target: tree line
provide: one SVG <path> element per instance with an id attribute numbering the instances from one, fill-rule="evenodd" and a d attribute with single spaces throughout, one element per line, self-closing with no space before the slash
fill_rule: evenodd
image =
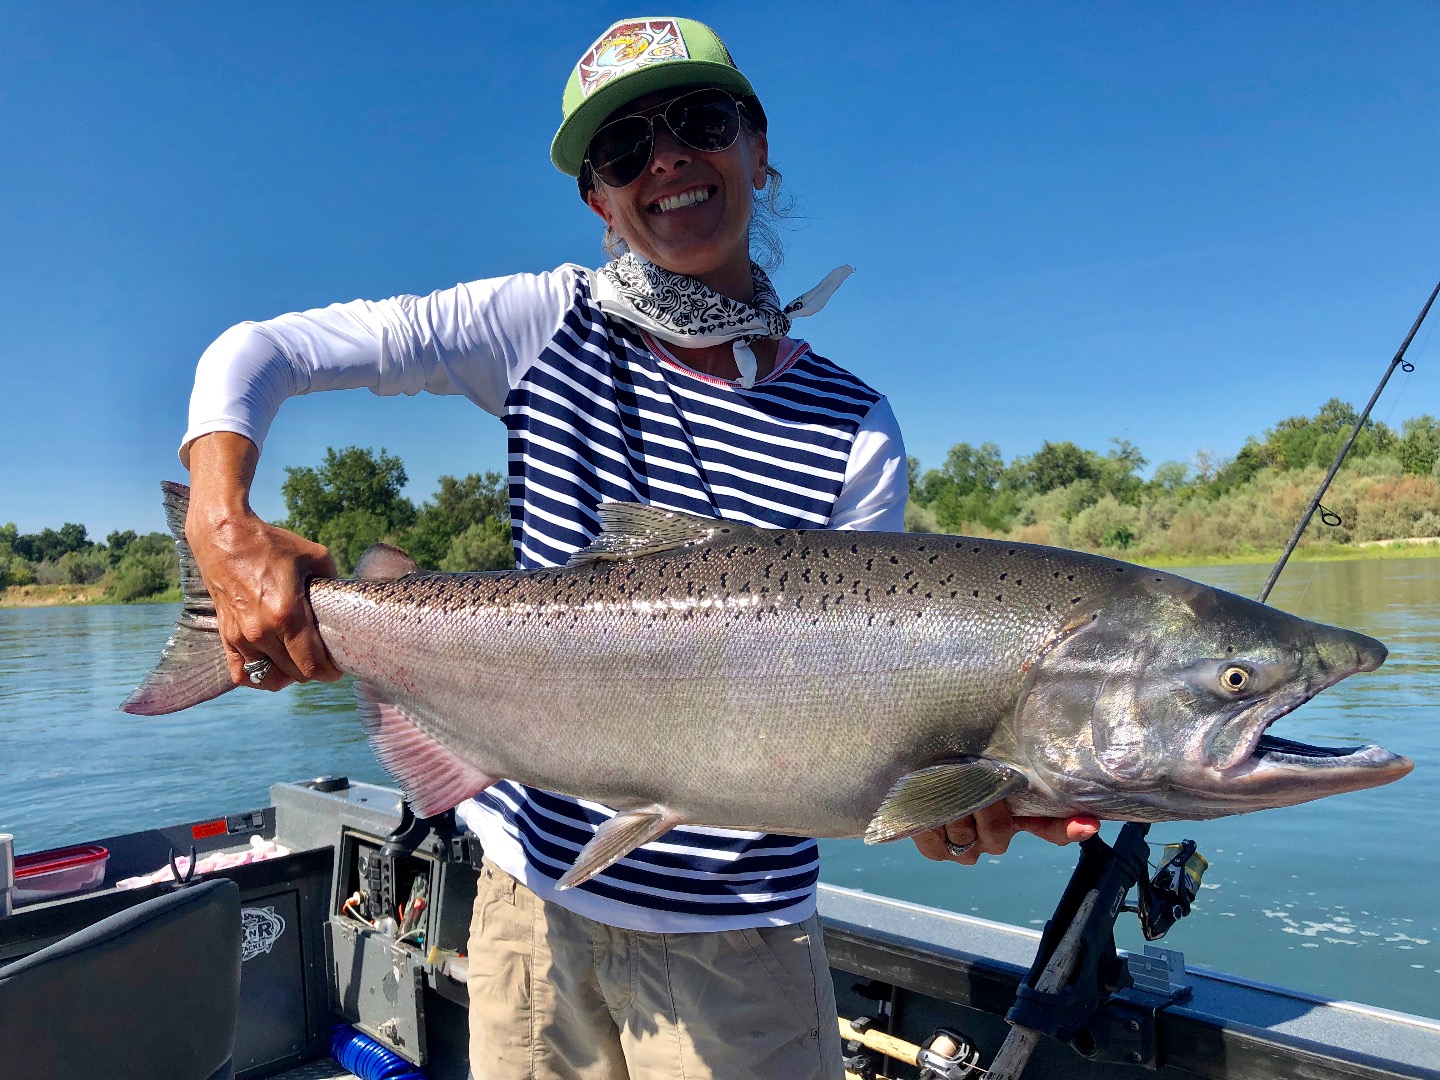
<path id="1" fill-rule="evenodd" d="M 453 571 L 513 569 L 506 479 L 494 471 L 461 477 L 441 476 L 434 496 L 417 506 L 401 493 L 408 478 L 401 459 L 384 451 L 350 447 L 340 450 L 329 448 L 319 467 L 288 467 L 282 489 L 288 516 L 278 524 L 330 548 L 341 575 L 349 575 L 366 548 L 381 539 L 404 549 L 424 568 Z M 179 598 L 178 562 L 172 537 L 156 531 L 140 537 L 132 530 L 111 532 L 102 543 L 91 539 L 85 526 L 73 523 L 22 535 L 13 523 L 0 526 L 0 589 L 13 585 L 103 584 L 105 599 L 118 602 Z"/>
<path id="2" fill-rule="evenodd" d="M 1190 462 L 1166 461 L 1144 476 L 1147 460 L 1134 444 L 1116 439 L 1104 454 L 1069 442 L 1044 442 L 1038 451 L 1005 461 L 995 443 L 954 445 L 940 467 L 926 469 L 910 458 L 910 501 L 906 527 L 917 531 L 970 532 L 1093 550 L 1168 557 L 1227 555 L 1272 548 L 1283 544 L 1320 479 L 1359 418 L 1355 407 L 1333 398 L 1310 416 L 1289 417 L 1258 437 L 1250 436 L 1235 457 L 1224 460 L 1202 451 Z M 1399 429 L 1368 419 L 1327 501 L 1342 519 L 1340 527 L 1309 530 L 1307 543 L 1324 544 L 1440 535 L 1440 422 L 1428 414 L 1405 420 Z"/>
<path id="3" fill-rule="evenodd" d="M 913 531 L 973 533 L 1144 557 L 1197 558 L 1271 549 L 1283 544 L 1318 481 L 1359 417 L 1353 406 L 1332 398 L 1312 416 L 1289 417 L 1245 443 L 1232 459 L 1201 452 L 1190 462 L 1164 461 L 1145 476 L 1147 461 L 1137 446 L 1117 438 L 1104 453 L 1068 441 L 1044 442 L 1036 452 L 1006 461 L 995 443 L 953 445 L 940 467 L 926 469 L 912 457 L 906 527 Z M 409 478 L 399 456 L 356 446 L 328 449 L 318 466 L 288 467 L 282 489 L 288 516 L 279 524 L 329 548 L 342 575 L 349 575 L 367 547 L 382 539 L 406 551 L 423 568 L 450 572 L 513 568 L 507 478 L 495 471 L 440 478 L 433 496 L 417 505 L 402 493 Z M 1316 545 L 1440 535 L 1440 422 L 1428 414 L 1405 420 L 1398 429 L 1368 420 L 1326 502 L 1342 521 L 1334 528 L 1311 528 L 1306 543 Z M 31 584 L 103 584 L 105 598 L 119 602 L 178 596 L 178 565 L 170 536 L 119 530 L 96 542 L 79 523 L 22 535 L 13 523 L 0 526 L 0 587 Z"/>
<path id="4" fill-rule="evenodd" d="M 12 522 L 0 527 L 0 587 L 36 584 L 104 584 L 106 598 L 124 602 L 151 597 L 178 586 L 178 560 L 170 536 L 155 531 L 142 537 L 132 530 L 114 531 L 102 542 L 92 541 L 85 526 L 67 522 L 58 529 L 46 528 L 37 533 L 21 534 Z"/>

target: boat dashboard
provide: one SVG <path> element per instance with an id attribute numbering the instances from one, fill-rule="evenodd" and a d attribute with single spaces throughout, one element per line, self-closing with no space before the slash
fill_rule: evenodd
<path id="1" fill-rule="evenodd" d="M 15 861 L 39 871 L 15 876 L 9 915 L 0 904 L 0 980 L 8 965 L 177 886 L 173 877 L 228 878 L 239 888 L 242 958 L 232 1067 L 240 1080 L 352 1076 L 331 1057 L 338 1024 L 434 1080 L 463 1080 L 467 1075 L 466 945 L 480 852 L 473 837 L 436 822 L 413 822 L 396 791 L 339 777 L 273 786 L 270 806 L 200 821 L 96 839 L 91 846 L 107 853 L 100 873 L 93 853 Z M 1177 953 L 1150 949 L 1145 956 L 1122 956 L 1149 1005 L 1124 1011 L 1069 1044 L 1042 1038 L 1024 1076 L 1103 1078 L 1440 1078 L 1440 1021 L 1306 994 L 1185 965 Z M 982 1076 L 1011 1029 L 1006 1019 L 1040 942 L 1035 931 L 822 884 L 819 899 L 850 1076 L 959 1080 Z"/>

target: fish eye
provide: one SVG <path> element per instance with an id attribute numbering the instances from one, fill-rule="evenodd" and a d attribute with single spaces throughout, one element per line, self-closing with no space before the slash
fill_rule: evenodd
<path id="1" fill-rule="evenodd" d="M 1239 692 L 1244 690 L 1250 681 L 1250 673 L 1244 668 L 1234 665 L 1230 665 L 1225 668 L 1221 675 L 1222 686 L 1233 692 Z"/>

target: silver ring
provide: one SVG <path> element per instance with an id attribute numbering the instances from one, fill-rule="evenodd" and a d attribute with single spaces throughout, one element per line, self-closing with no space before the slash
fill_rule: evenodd
<path id="1" fill-rule="evenodd" d="M 978 838 L 963 845 L 957 845 L 946 838 L 946 844 L 947 850 L 951 856 L 958 857 L 962 856 L 970 851 L 978 842 Z"/>
<path id="2" fill-rule="evenodd" d="M 242 667 L 252 685 L 260 685 L 266 678 L 273 667 L 273 661 L 267 657 L 245 662 Z"/>

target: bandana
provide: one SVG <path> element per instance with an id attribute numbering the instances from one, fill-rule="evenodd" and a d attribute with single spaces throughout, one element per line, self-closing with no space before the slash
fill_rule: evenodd
<path id="1" fill-rule="evenodd" d="M 671 344 L 695 348 L 731 342 L 742 388 L 754 387 L 758 365 L 749 343 L 763 338 L 780 339 L 789 332 L 793 319 L 818 313 L 839 286 L 854 270 L 846 264 L 832 271 L 818 285 L 783 307 L 764 269 L 751 262 L 754 299 L 748 304 L 723 296 L 692 277 L 671 272 L 631 252 L 599 269 L 594 276 L 594 294 L 599 308 Z"/>

